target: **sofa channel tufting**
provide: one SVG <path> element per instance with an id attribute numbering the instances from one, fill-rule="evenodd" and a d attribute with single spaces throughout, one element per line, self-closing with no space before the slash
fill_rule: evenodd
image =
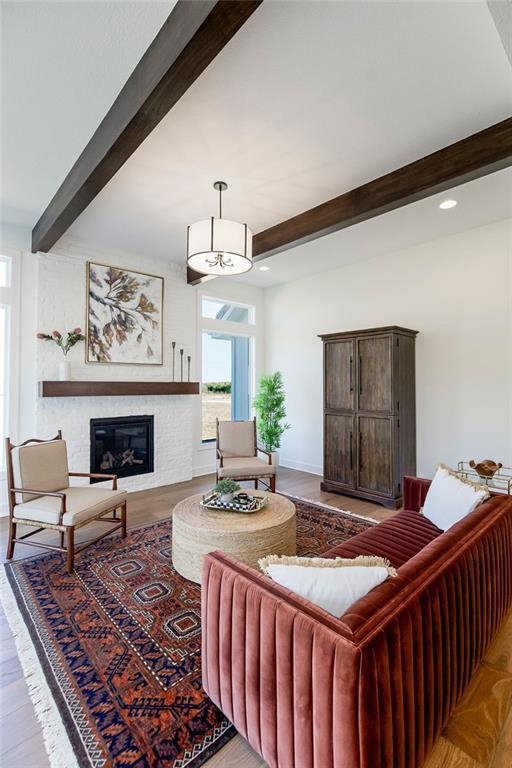
<path id="1" fill-rule="evenodd" d="M 423 764 L 512 603 L 512 498 L 496 494 L 444 533 L 419 513 L 431 481 L 408 477 L 404 479 L 404 510 L 330 551 L 325 556 L 385 555 L 399 572 L 351 606 L 339 620 L 269 578 L 217 551 L 206 557 L 203 566 L 202 593 L 203 647 L 203 686 L 211 698 L 271 768 L 415 768 Z"/>

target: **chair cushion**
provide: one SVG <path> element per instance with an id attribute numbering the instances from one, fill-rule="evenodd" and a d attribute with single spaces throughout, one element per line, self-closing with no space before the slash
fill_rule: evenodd
<path id="1" fill-rule="evenodd" d="M 93 518 L 103 511 L 106 512 L 119 506 L 126 500 L 127 495 L 125 491 L 119 490 L 115 491 L 98 487 L 81 486 L 59 488 L 58 490 L 66 495 L 66 511 L 61 524 L 69 526 L 82 524 L 88 520 Z M 14 507 L 14 517 L 42 523 L 59 524 L 60 502 L 59 498 L 41 496 L 27 503 L 19 504 Z"/>
<path id="2" fill-rule="evenodd" d="M 254 421 L 220 421 L 218 426 L 219 432 L 218 447 L 225 458 L 242 457 L 254 457 L 256 454 L 256 438 Z"/>
<path id="3" fill-rule="evenodd" d="M 13 471 L 15 487 L 53 492 L 68 486 L 69 482 L 66 441 L 60 439 L 43 443 L 31 443 L 27 445 L 14 448 L 12 451 Z M 23 494 L 17 494 L 17 503 L 29 502 L 37 498 L 33 495 Z"/>
<path id="4" fill-rule="evenodd" d="M 395 568 L 398 568 L 419 552 L 431 541 L 444 532 L 436 526 L 429 520 L 416 511 L 403 510 L 385 521 L 374 526 L 324 553 L 323 557 L 355 557 L 359 555 L 374 555 L 387 558 Z"/>
<path id="5" fill-rule="evenodd" d="M 231 478 L 242 479 L 245 477 L 251 478 L 263 476 L 270 476 L 275 474 L 277 468 L 273 465 L 270 465 L 265 461 L 253 456 L 254 457 L 236 458 L 230 458 L 224 459 L 222 468 L 219 461 L 217 464 L 217 469 L 219 478 Z"/>

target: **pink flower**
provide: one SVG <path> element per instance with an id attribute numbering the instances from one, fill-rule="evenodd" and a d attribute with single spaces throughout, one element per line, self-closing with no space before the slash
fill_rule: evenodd
<path id="1" fill-rule="evenodd" d="M 46 338 L 46 334 L 42 333 L 37 333 L 36 336 L 39 339 L 44 339 Z"/>
<path id="2" fill-rule="evenodd" d="M 54 330 L 52 334 L 54 338 L 59 339 L 61 338 L 61 333 L 59 331 L 55 330 Z"/>
<path id="3" fill-rule="evenodd" d="M 81 333 L 82 332 L 80 327 L 78 327 L 73 329 L 73 333 L 77 335 L 80 335 Z"/>

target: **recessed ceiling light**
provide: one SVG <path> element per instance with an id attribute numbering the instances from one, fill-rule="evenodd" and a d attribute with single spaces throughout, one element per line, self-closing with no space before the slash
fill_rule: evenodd
<path id="1" fill-rule="evenodd" d="M 445 200 L 439 204 L 439 208 L 443 210 L 450 209 L 456 206 L 457 205 L 457 201 L 452 199 L 449 199 Z"/>
<path id="2" fill-rule="evenodd" d="M 260 271 L 269 271 L 270 269 L 270 267 L 266 266 L 261 266 L 259 267 Z"/>

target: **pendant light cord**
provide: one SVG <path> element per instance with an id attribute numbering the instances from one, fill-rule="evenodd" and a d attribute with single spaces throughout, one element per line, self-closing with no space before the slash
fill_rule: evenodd
<path id="1" fill-rule="evenodd" d="M 222 219 L 222 188 L 220 185 L 219 190 L 219 219 Z"/>

